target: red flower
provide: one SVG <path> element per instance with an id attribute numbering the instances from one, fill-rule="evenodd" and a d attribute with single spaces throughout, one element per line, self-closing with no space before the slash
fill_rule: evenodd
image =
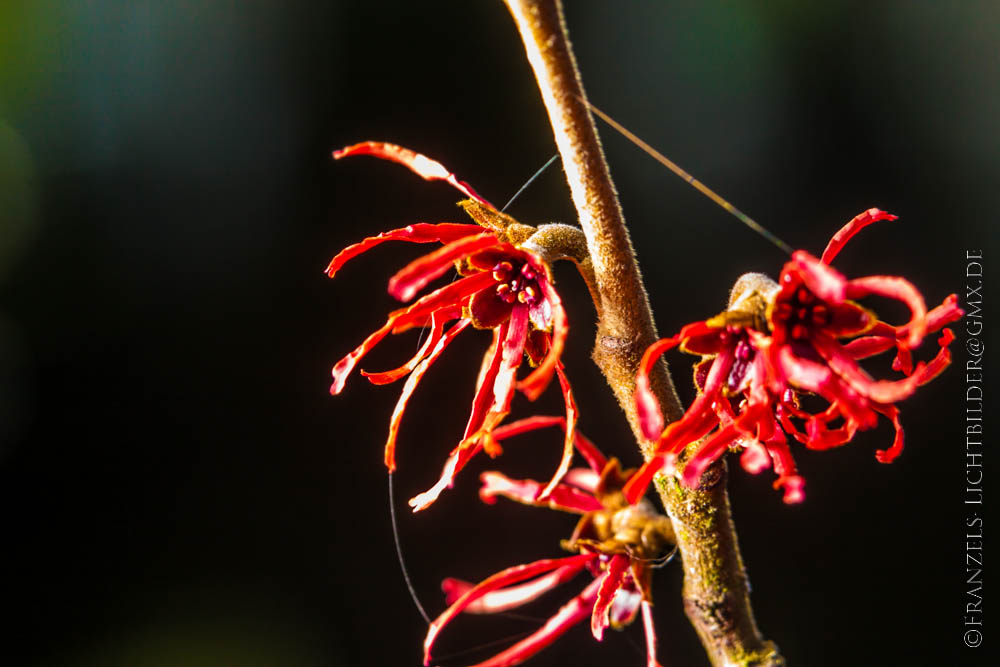
<path id="1" fill-rule="evenodd" d="M 562 541 L 563 548 L 578 554 L 566 558 L 546 559 L 505 569 L 477 584 L 449 578 L 441 584 L 450 607 L 431 623 L 425 642 L 424 665 L 430 665 L 432 647 L 442 629 L 462 612 L 484 614 L 500 612 L 526 604 L 586 569 L 596 578 L 564 605 L 536 632 L 475 667 L 501 667 L 520 663 L 548 646 L 574 625 L 590 616 L 592 633 L 599 642 L 609 624 L 617 629 L 633 622 L 641 609 L 646 637 L 648 667 L 658 667 L 650 590 L 652 570 L 668 561 L 673 553 L 674 533 L 669 519 L 655 511 L 647 501 L 630 506 L 621 490 L 632 471 L 622 472 L 616 459 L 607 460 L 593 445 L 578 435 L 577 445 L 590 467 L 572 469 L 544 501 L 539 499 L 541 484 L 532 480 L 512 480 L 497 472 L 483 472 L 480 499 L 492 505 L 500 495 L 525 504 L 546 507 L 582 515 L 570 539 Z M 539 426 L 527 424 L 521 431 Z"/>
<path id="2" fill-rule="evenodd" d="M 665 467 L 670 471 L 675 458 L 691 443 L 705 438 L 691 455 L 680 476 L 685 485 L 696 486 L 704 469 L 732 447 L 743 448 L 743 468 L 755 473 L 773 464 L 778 477 L 774 487 L 784 487 L 785 503 L 802 501 L 804 481 L 798 476 L 787 443 L 787 435 L 813 449 L 827 449 L 848 443 L 857 430 L 875 427 L 880 414 L 890 419 L 896 431 L 892 447 L 875 453 L 879 462 L 891 463 L 903 449 L 903 432 L 895 403 L 910 396 L 918 386 L 930 381 L 950 363 L 949 343 L 955 338 L 948 328 L 941 332 L 938 352 L 930 362 L 913 365 L 912 352 L 926 336 L 962 316 L 955 294 L 947 297 L 941 305 L 927 313 L 922 295 L 905 279 L 892 276 L 871 276 L 848 280 L 829 265 L 844 244 L 862 228 L 879 220 L 895 220 L 895 216 L 873 208 L 855 217 L 833 236 L 820 260 L 800 249 L 783 268 L 778 284 L 748 290 L 734 289 L 734 297 L 743 294 L 723 315 L 684 327 L 677 336 L 658 341 L 645 352 L 637 379 L 636 400 L 645 436 L 657 440 L 656 454 L 630 482 L 625 494 L 633 501 L 641 497 L 653 476 Z M 696 367 L 696 382 L 701 392 L 681 419 L 664 428 L 660 409 L 649 388 L 648 373 L 660 355 L 679 344 L 683 351 L 709 356 Z M 875 294 L 904 302 L 912 313 L 906 325 L 891 327 L 852 300 Z M 892 367 L 905 375 L 898 380 L 874 380 L 856 361 L 894 348 L 898 351 Z M 806 412 L 799 405 L 800 392 L 814 393 L 829 402 L 827 409 L 817 413 Z M 768 279 L 753 273 L 748 279 L 760 285 Z"/>
<path id="3" fill-rule="evenodd" d="M 401 301 L 409 301 L 434 280 L 456 266 L 461 278 L 423 296 L 408 306 L 390 313 L 384 325 L 333 367 L 331 393 L 337 395 L 360 360 L 385 337 L 416 327 L 430 327 L 430 335 L 412 359 L 396 369 L 376 373 L 361 371 L 373 384 L 384 384 L 407 378 L 391 419 L 384 460 L 390 471 L 395 469 L 394 449 L 400 423 L 410 396 L 426 372 L 458 334 L 468 327 L 493 330 L 493 343 L 483 365 L 463 439 L 453 451 L 439 483 L 410 502 L 417 511 L 431 504 L 472 456 L 484 449 L 493 456 L 501 451 L 490 433 L 508 413 L 516 386 L 532 401 L 546 388 L 555 372 L 559 378 L 567 408 L 564 458 L 549 486 L 553 487 L 569 466 L 577 411 L 559 359 L 568 330 L 565 312 L 554 288 L 548 266 L 537 255 L 514 245 L 528 238 L 534 228 L 518 223 L 499 211 L 439 163 L 407 149 L 387 143 L 365 142 L 336 151 L 334 158 L 365 154 L 399 162 L 427 180 L 445 180 L 472 199 L 461 203 L 480 224 L 420 223 L 382 233 L 345 248 L 333 258 L 325 272 L 332 278 L 346 262 L 384 241 L 399 240 L 417 243 L 443 243 L 442 247 L 408 264 L 389 280 L 389 293 Z M 518 383 L 516 372 L 525 355 L 536 368 Z"/>

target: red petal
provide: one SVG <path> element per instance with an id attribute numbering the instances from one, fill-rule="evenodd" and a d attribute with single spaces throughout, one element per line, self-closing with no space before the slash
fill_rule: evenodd
<path id="1" fill-rule="evenodd" d="M 583 514 L 590 511 L 600 510 L 604 507 L 595 497 L 563 484 L 555 486 L 548 497 L 543 500 L 540 496 L 542 485 L 535 480 L 513 480 L 495 471 L 486 471 L 480 477 L 483 484 L 479 493 L 481 500 L 488 504 L 494 504 L 498 495 L 524 504 Z"/>
<path id="2" fill-rule="evenodd" d="M 601 581 L 591 618 L 591 630 L 593 635 L 598 641 L 602 641 L 604 629 L 609 625 L 609 609 L 617 591 L 622 587 L 629 565 L 629 558 L 621 554 L 615 554 L 608 563 L 606 572 Z"/>
<path id="3" fill-rule="evenodd" d="M 502 355 L 502 360 L 494 381 L 493 390 L 494 397 L 490 412 L 498 414 L 505 414 L 509 412 L 511 400 L 513 396 L 516 372 L 522 361 L 524 348 L 529 328 L 528 309 L 525 305 L 519 304 L 512 309 L 505 337 L 501 345 Z"/>
<path id="4" fill-rule="evenodd" d="M 451 309 L 444 309 L 432 313 L 431 320 L 431 333 L 415 355 L 405 364 L 397 368 L 388 371 L 372 373 L 362 369 L 361 374 L 374 384 L 381 385 L 394 382 L 412 371 L 436 344 L 441 337 L 444 325 L 447 321 L 457 318 L 461 312 L 460 307 Z"/>
<path id="5" fill-rule="evenodd" d="M 549 301 L 552 312 L 552 339 L 549 347 L 549 351 L 542 363 L 528 376 L 518 384 L 518 388 L 532 401 L 536 399 L 547 386 L 551 379 L 556 363 L 560 359 L 568 332 L 568 325 L 565 311 L 558 294 L 549 280 L 538 276 L 537 283 L 545 298 Z"/>
<path id="6" fill-rule="evenodd" d="M 493 438 L 499 441 L 526 432 L 550 426 L 558 426 L 566 432 L 566 418 L 561 416 L 534 416 L 510 423 L 500 427 L 493 431 Z M 605 457 L 590 440 L 576 429 L 574 435 L 575 446 L 588 463 L 592 470 L 598 472 L 602 471 L 607 461 Z"/>
<path id="7" fill-rule="evenodd" d="M 331 261 L 326 270 L 327 275 L 332 278 L 347 261 L 384 242 L 396 240 L 416 243 L 451 242 L 469 235 L 482 233 L 482 228 L 474 224 L 444 223 L 435 224 L 425 223 L 417 223 L 404 228 L 388 231 L 349 246 L 336 255 Z"/>
<path id="8" fill-rule="evenodd" d="M 552 643 L 570 628 L 588 615 L 594 598 L 598 580 L 595 580 L 579 595 L 565 605 L 538 630 L 499 654 L 471 667 L 508 667 L 522 663 Z"/>
<path id="9" fill-rule="evenodd" d="M 948 347 L 955 337 L 950 329 L 944 329 L 941 336 L 938 341 L 940 348 L 937 354 L 922 370 L 918 369 L 919 373 L 914 374 L 919 378 L 917 382 L 921 385 L 925 384 L 933 379 L 945 369 L 951 363 L 951 355 Z"/>
<path id="10" fill-rule="evenodd" d="M 876 336 L 866 336 L 852 340 L 844 344 L 844 349 L 853 359 L 864 359 L 886 351 L 892 348 L 895 344 L 895 337 Z"/>
<path id="11" fill-rule="evenodd" d="M 361 359 L 391 331 L 395 324 L 396 320 L 391 314 L 386 323 L 379 329 L 367 337 L 363 343 L 342 359 L 333 367 L 331 372 L 333 379 L 330 389 L 331 395 L 337 395 L 342 391 L 348 377 Z"/>
<path id="12" fill-rule="evenodd" d="M 899 410 L 894 406 L 876 406 L 874 409 L 889 418 L 892 422 L 895 432 L 893 443 L 888 450 L 876 450 L 876 459 L 882 463 L 892 463 L 901 453 L 904 446 L 904 434 L 899 417 Z"/>
<path id="13" fill-rule="evenodd" d="M 469 606 L 491 591 L 520 582 L 565 566 L 577 566 L 581 568 L 589 561 L 594 560 L 597 556 L 593 554 L 583 554 L 565 558 L 541 560 L 528 564 L 511 567 L 494 574 L 468 591 L 430 624 L 424 643 L 424 664 L 429 665 L 431 661 L 431 651 L 433 644 L 443 627 Z"/>
<path id="14" fill-rule="evenodd" d="M 876 294 L 899 300 L 905 303 L 911 309 L 911 319 L 907 326 L 908 339 L 906 346 L 912 349 L 920 344 L 926 329 L 926 307 L 922 295 L 911 283 L 902 278 L 893 276 L 869 276 L 848 281 L 847 294 L 850 298 L 858 298 L 871 294 Z"/>
<path id="15" fill-rule="evenodd" d="M 464 467 L 472 457 L 482 450 L 482 446 L 478 439 L 464 441 L 448 457 L 438 481 L 429 489 L 410 499 L 408 503 L 414 513 L 421 511 L 433 504 L 443 491 L 451 486 L 455 477 Z"/>
<path id="16" fill-rule="evenodd" d="M 483 614 L 498 613 L 516 608 L 534 600 L 553 588 L 573 578 L 583 569 L 584 565 L 574 564 L 565 566 L 525 584 L 516 585 L 487 593 L 466 607 L 464 613 Z M 445 593 L 447 603 L 452 604 L 475 586 L 471 583 L 449 578 L 442 581 L 442 589 Z"/>
<path id="17" fill-rule="evenodd" d="M 833 339 L 820 335 L 815 335 L 812 339 L 813 346 L 835 374 L 859 394 L 878 403 L 894 403 L 911 395 L 919 384 L 919 379 L 912 376 L 896 381 L 874 380 L 858 366 L 855 360 Z"/>
<path id="18" fill-rule="evenodd" d="M 701 444 L 685 465 L 682 471 L 681 481 L 690 488 L 697 488 L 700 484 L 700 479 L 706 468 L 728 451 L 729 446 L 742 436 L 734 423 L 731 423 L 722 428 Z"/>
<path id="19" fill-rule="evenodd" d="M 784 487 L 783 502 L 787 504 L 795 504 L 803 502 L 805 498 L 804 488 L 805 486 L 805 479 L 798 475 L 793 475 L 785 477 L 781 477 L 774 482 L 775 489 Z"/>
<path id="20" fill-rule="evenodd" d="M 647 348 L 640 362 L 636 380 L 636 385 L 634 396 L 637 412 L 643 434 L 646 439 L 653 440 L 659 438 L 664 428 L 664 421 L 658 401 L 651 389 L 649 382 L 649 372 L 664 353 L 677 345 L 680 339 L 676 337 L 659 340 Z"/>
<path id="21" fill-rule="evenodd" d="M 871 208 L 857 215 L 836 233 L 831 239 L 821 257 L 822 262 L 830 264 L 846 243 L 863 228 L 877 221 L 884 220 L 897 220 L 896 216 L 876 208 Z"/>
<path id="22" fill-rule="evenodd" d="M 492 399 L 493 388 L 503 355 L 502 346 L 499 342 L 506 337 L 507 329 L 507 323 L 503 323 L 498 329 L 494 330 L 494 340 L 488 353 L 490 361 L 484 361 L 477 384 L 477 389 L 463 439 L 467 439 L 473 436 L 483 425 Z"/>
<path id="23" fill-rule="evenodd" d="M 656 658 L 656 649 L 657 643 L 652 612 L 652 605 L 643 599 L 641 606 L 647 651 L 647 667 L 661 667 Z"/>
<path id="24" fill-rule="evenodd" d="M 447 333 L 440 337 L 431 353 L 421 362 L 410 375 L 405 383 L 390 420 L 390 425 L 384 453 L 385 464 L 391 473 L 395 469 L 394 450 L 400 424 L 410 397 L 427 370 L 438 358 L 455 337 L 469 325 L 468 320 L 461 320 L 452 327 Z"/>
<path id="25" fill-rule="evenodd" d="M 498 242 L 494 234 L 484 233 L 478 235 L 461 238 L 415 260 L 399 271 L 390 279 L 388 288 L 389 294 L 401 301 L 410 301 L 418 291 L 453 267 L 454 262 L 480 249 L 494 245 Z"/>
<path id="26" fill-rule="evenodd" d="M 805 284 L 808 289 L 820 299 L 832 303 L 842 303 L 846 297 L 847 280 L 842 274 L 805 251 L 800 250 L 793 253 L 791 261 L 785 265 L 781 276 L 783 290 L 786 283 L 795 279 L 791 276 L 797 275 Z"/>
<path id="27" fill-rule="evenodd" d="M 440 163 L 414 151 L 390 143 L 371 141 L 367 141 L 343 148 L 332 153 L 335 160 L 354 155 L 370 155 L 395 162 L 407 167 L 412 171 L 426 180 L 444 180 L 470 198 L 484 205 L 496 209 L 491 204 L 472 189 L 467 183 L 460 181 Z"/>
<path id="28" fill-rule="evenodd" d="M 434 311 L 463 304 L 466 298 L 493 283 L 492 275 L 480 273 L 460 279 L 436 290 L 422 297 L 408 307 L 393 312 L 389 316 L 398 318 L 393 329 L 394 334 L 416 325 L 423 325 L 427 319 Z"/>
<path id="29" fill-rule="evenodd" d="M 574 450 L 577 415 L 577 409 L 568 380 L 565 375 L 561 361 L 555 367 L 562 391 L 566 409 L 565 432 L 563 453 L 556 471 L 539 497 L 540 500 L 546 499 L 569 469 L 572 459 Z"/>

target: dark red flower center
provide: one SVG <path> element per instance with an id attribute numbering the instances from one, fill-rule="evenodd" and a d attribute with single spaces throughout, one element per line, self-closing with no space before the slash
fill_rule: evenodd
<path id="1" fill-rule="evenodd" d="M 831 311 L 828 305 L 817 297 L 804 286 L 799 286 L 794 292 L 790 298 L 781 298 L 775 305 L 772 317 L 773 325 L 782 328 L 788 337 L 794 340 L 808 340 L 814 330 L 828 326 L 831 321 Z"/>
<path id="2" fill-rule="evenodd" d="M 499 262 L 493 267 L 492 274 L 497 283 L 495 290 L 497 297 L 502 301 L 508 304 L 513 304 L 517 302 L 531 306 L 538 302 L 543 297 L 537 281 L 537 271 L 526 262 L 516 264 L 505 260 Z"/>

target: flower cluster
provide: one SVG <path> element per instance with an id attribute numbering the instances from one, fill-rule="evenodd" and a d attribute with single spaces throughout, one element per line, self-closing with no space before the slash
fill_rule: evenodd
<path id="1" fill-rule="evenodd" d="M 829 265 L 845 243 L 864 227 L 879 220 L 892 220 L 896 217 L 874 208 L 854 218 L 836 233 L 819 259 L 800 249 L 782 269 L 778 284 L 758 274 L 749 274 L 735 287 L 729 310 L 716 317 L 684 327 L 676 336 L 658 341 L 645 352 L 638 375 L 635 399 L 645 437 L 656 441 L 655 454 L 629 483 L 625 493 L 632 502 L 639 500 L 655 473 L 673 470 L 677 455 L 697 442 L 680 475 L 686 485 L 696 487 L 705 468 L 731 448 L 741 448 L 743 468 L 756 473 L 772 464 L 778 476 L 774 487 L 783 487 L 785 503 L 801 502 L 805 483 L 797 471 L 788 446 L 788 435 L 812 449 L 827 449 L 848 443 L 858 430 L 875 427 L 879 414 L 890 419 L 896 431 L 892 446 L 875 454 L 880 462 L 891 463 L 903 449 L 903 432 L 896 403 L 913 394 L 917 387 L 931 380 L 951 362 L 948 346 L 955 336 L 944 328 L 936 355 L 931 361 L 914 365 L 912 354 L 925 337 L 962 316 L 954 294 L 928 313 L 921 293 L 905 279 L 893 276 L 870 276 L 848 280 Z M 689 353 L 705 355 L 694 371 L 700 393 L 681 419 L 664 428 L 659 405 L 650 390 L 648 374 L 661 355 L 676 346 Z M 904 302 L 911 312 L 908 323 L 892 327 L 853 300 L 875 294 Z M 858 360 L 895 348 L 893 368 L 904 375 L 898 380 L 875 380 L 859 366 Z M 799 398 L 803 393 L 819 395 L 828 405 L 818 413 L 804 410 Z"/>
<path id="2" fill-rule="evenodd" d="M 501 451 L 492 432 L 508 413 L 516 387 L 533 401 L 557 374 L 566 404 L 566 431 L 563 460 L 548 486 L 551 490 L 570 465 L 577 409 L 560 361 L 568 326 L 564 309 L 554 287 L 548 265 L 536 254 L 518 246 L 530 238 L 534 228 L 521 224 L 502 213 L 436 161 L 397 145 L 368 141 L 334 152 L 335 159 L 355 155 L 370 155 L 400 163 L 427 180 L 444 180 L 471 198 L 461 204 L 478 224 L 442 223 L 420 223 L 382 233 L 345 248 L 333 258 L 325 272 L 332 278 L 349 260 L 384 242 L 439 243 L 443 246 L 403 267 L 389 281 L 389 294 L 403 302 L 411 301 L 420 291 L 455 267 L 460 278 L 426 294 L 407 306 L 390 313 L 385 323 L 332 368 L 331 394 L 341 393 L 348 377 L 365 355 L 389 334 L 397 334 L 415 327 L 429 327 L 430 333 L 414 357 L 398 368 L 381 372 L 361 372 L 373 384 L 386 384 L 407 378 L 391 419 L 385 450 L 385 464 L 391 472 L 395 467 L 395 443 L 407 403 L 426 371 L 461 332 L 469 327 L 493 331 L 493 341 L 485 358 L 463 438 L 449 456 L 439 481 L 430 489 L 410 501 L 416 512 L 430 505 L 472 457 L 482 450 L 493 456 Z M 518 383 L 515 375 L 525 357 L 535 369 Z"/>
<path id="3" fill-rule="evenodd" d="M 586 569 L 595 579 L 559 609 L 541 628 L 502 652 L 482 662 L 475 667 L 501 667 L 518 664 L 554 642 L 571 627 L 589 617 L 593 636 L 600 641 L 607 626 L 619 629 L 631 623 L 642 612 L 647 648 L 647 667 L 658 667 L 650 590 L 652 569 L 666 563 L 672 557 L 675 540 L 670 519 L 656 512 L 647 500 L 635 505 L 627 503 L 622 489 L 634 471 L 622 471 L 616 459 L 607 460 L 590 442 L 577 433 L 576 444 L 589 467 L 571 469 L 544 501 L 540 499 L 541 484 L 533 480 L 513 480 L 497 472 L 483 472 L 480 498 L 491 505 L 501 496 L 523 503 L 582 515 L 570 539 L 562 541 L 563 548 L 577 555 L 562 558 L 546 559 L 505 569 L 476 584 L 449 578 L 441 584 L 450 606 L 432 622 L 425 640 L 424 665 L 430 665 L 432 648 L 441 630 L 461 613 L 493 614 L 516 608 L 534 600 Z M 520 433 L 547 424 L 527 421 L 517 425 Z"/>

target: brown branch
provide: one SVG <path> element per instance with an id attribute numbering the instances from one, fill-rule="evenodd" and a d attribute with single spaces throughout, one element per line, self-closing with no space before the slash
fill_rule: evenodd
<path id="1" fill-rule="evenodd" d="M 569 42 L 559 0 L 504 0 L 515 20 L 547 110 L 592 261 L 600 314 L 593 357 L 614 391 L 645 456 L 650 456 L 652 444 L 643 438 L 632 398 L 639 361 L 645 348 L 658 338 L 655 325 L 633 250 L 594 124 L 583 100 L 585 95 Z M 660 478 L 657 487 L 674 524 L 685 571 L 683 594 L 685 610 L 698 633 L 713 665 L 784 665 L 775 645 L 764 640 L 756 627 L 748 597 L 749 589 L 729 509 L 724 462 L 710 468 L 700 489 L 692 491 L 671 480 Z M 652 385 L 667 419 L 676 420 L 683 412 L 665 364 L 651 374 Z"/>

